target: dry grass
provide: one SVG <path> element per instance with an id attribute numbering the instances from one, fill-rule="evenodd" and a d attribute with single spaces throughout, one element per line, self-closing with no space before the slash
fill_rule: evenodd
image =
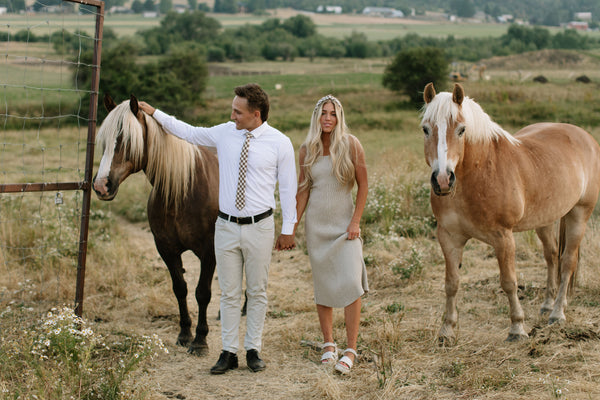
<path id="1" fill-rule="evenodd" d="M 491 247 L 473 240 L 465 248 L 459 295 L 459 323 L 457 345 L 441 348 L 436 341 L 444 310 L 444 262 L 438 243 L 429 235 L 407 238 L 381 233 L 365 245 L 364 254 L 367 259 L 371 292 L 364 297 L 359 342 L 360 358 L 350 377 L 341 377 L 319 366 L 320 352 L 302 343 L 322 341 L 312 295 L 312 278 L 302 228 L 297 236 L 301 246 L 291 252 L 274 252 L 270 271 L 269 302 L 262 355 L 269 367 L 257 375 L 245 368 L 244 351 L 240 352 L 240 368 L 218 377 L 208 374 L 220 351 L 220 326 L 217 320 L 219 290 L 216 278 L 213 284 L 213 299 L 209 307 L 209 356 L 196 358 L 173 344 L 178 333 L 178 313 L 167 270 L 159 258 L 146 222 L 132 223 L 114 215 L 125 215 L 138 204 L 143 204 L 149 188 L 141 174 L 129 178 L 112 204 L 92 200 L 92 211 L 104 213 L 92 219 L 83 316 L 104 331 L 159 335 L 171 351 L 137 374 L 131 384 L 148 389 L 147 399 L 225 399 L 248 398 L 271 399 L 534 399 L 592 399 L 600 397 L 600 377 L 596 371 L 600 358 L 600 292 L 598 259 L 600 252 L 598 217 L 590 221 L 582 248 L 578 287 L 566 310 L 567 322 L 563 325 L 547 326 L 546 319 L 537 315 L 544 296 L 545 270 L 537 238 L 530 233 L 517 234 L 517 272 L 529 339 L 518 343 L 504 343 L 509 328 L 508 303 L 500 287 L 496 260 Z M 393 112 L 399 131 L 361 128 L 354 131 L 367 150 L 371 182 L 414 187 L 417 182 L 427 183 L 427 169 L 421 155 L 421 136 L 416 112 Z M 0 306 L 15 300 L 45 308 L 52 299 L 74 299 L 75 268 L 58 269 L 50 275 L 22 267 L 10 271 L 3 262 L 0 266 Z M 188 252 L 183 256 L 190 295 L 188 301 L 194 320 L 197 310 L 192 296 L 199 270 L 198 261 Z M 275 96 L 279 115 L 299 107 L 310 107 L 315 96 Z M 60 288 L 60 295 L 46 299 L 44 294 L 19 286 L 31 277 L 33 284 Z M 342 310 L 335 310 L 333 332 L 340 348 L 344 348 L 345 336 Z M 361 92 L 342 93 L 347 109 L 362 111 Z M 468 93 L 485 93 L 489 84 L 468 82 Z M 384 110 L 366 109 L 361 116 L 386 118 Z M 304 134 L 300 128 L 289 132 L 297 148 Z M 371 93 L 363 95 L 383 104 L 383 100 Z M 593 126 L 592 135 L 600 138 L 600 129 Z M 229 107 L 230 99 L 218 103 L 221 108 Z M 525 96 L 532 96 L 533 89 L 524 88 Z M 547 100 L 549 90 L 538 95 Z M 407 269 L 409 262 L 417 268 Z"/>
<path id="2" fill-rule="evenodd" d="M 113 243 L 109 257 L 113 262 L 93 260 L 87 282 L 90 291 L 85 307 L 87 317 L 101 320 L 104 329 L 156 333 L 169 345 L 170 354 L 160 357 L 149 370 L 137 378 L 151 389 L 150 399 L 199 398 L 345 399 L 507 399 L 592 399 L 600 395 L 600 386 L 596 366 L 600 360 L 599 302 L 598 265 L 594 262 L 599 251 L 597 222 L 592 222 L 584 241 L 579 286 L 567 309 L 567 323 L 562 326 L 546 326 L 546 319 L 538 315 L 545 284 L 545 271 L 537 239 L 529 233 L 517 234 L 518 275 L 529 340 L 518 343 L 505 343 L 509 322 L 507 300 L 499 285 L 496 260 L 490 247 L 477 241 L 468 243 L 461 272 L 458 342 L 454 347 L 438 347 L 437 334 L 442 319 L 444 298 L 443 258 L 435 239 L 385 239 L 365 247 L 365 254 L 373 258 L 368 268 L 371 291 L 364 299 L 359 342 L 360 359 L 350 377 L 337 376 L 319 365 L 320 352 L 303 345 L 304 341 L 321 342 L 321 336 L 312 298 L 312 281 L 308 259 L 302 247 L 290 252 L 274 252 L 270 273 L 269 308 L 265 329 L 263 355 L 269 367 L 262 373 L 256 375 L 245 369 L 244 352 L 240 352 L 240 368 L 223 376 L 211 376 L 208 371 L 220 353 L 220 326 L 216 319 L 219 293 L 217 280 L 213 285 L 213 300 L 209 307 L 210 355 L 198 359 L 187 355 L 184 349 L 174 346 L 178 317 L 166 270 L 156 257 L 151 236 L 143 223 L 137 225 L 119 224 L 111 228 L 119 238 L 127 238 L 127 242 Z M 404 258 L 414 247 L 420 251 L 423 268 L 420 274 L 406 279 L 392 271 L 394 261 Z M 184 259 L 191 293 L 198 274 L 197 261 L 187 253 Z M 334 331 L 339 347 L 343 348 L 345 335 L 342 310 L 335 310 Z M 403 161 L 384 158 L 380 162 L 391 163 L 389 170 L 410 171 Z M 380 170 L 379 161 L 372 160 L 374 170 Z M 141 262 L 132 253 L 145 255 Z M 190 299 L 191 310 L 195 310 L 195 303 Z"/>

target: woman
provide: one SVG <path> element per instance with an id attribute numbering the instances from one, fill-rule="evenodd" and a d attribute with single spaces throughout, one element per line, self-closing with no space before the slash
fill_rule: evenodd
<path id="1" fill-rule="evenodd" d="M 322 361 L 325 365 L 335 364 L 335 370 L 346 375 L 355 363 L 362 294 L 368 291 L 366 269 L 363 258 L 359 224 L 365 206 L 368 189 L 367 174 L 364 151 L 358 139 L 348 132 L 341 103 L 329 94 L 318 101 L 313 112 L 309 131 L 306 139 L 299 152 L 299 186 L 297 196 L 297 220 L 295 230 L 306 209 L 305 228 L 307 247 L 313 273 L 314 291 L 320 325 L 324 339 Z M 336 347 L 333 337 L 333 307 L 344 309 L 347 338 L 347 348 L 339 361 Z M 352 191 L 355 181 L 357 185 L 356 205 L 353 204 Z"/>

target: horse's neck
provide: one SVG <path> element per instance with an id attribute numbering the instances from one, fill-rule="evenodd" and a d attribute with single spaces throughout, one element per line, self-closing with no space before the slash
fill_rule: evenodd
<path id="1" fill-rule="evenodd" d="M 498 165 L 498 159 L 500 156 L 500 149 L 509 144 L 506 138 L 499 138 L 496 140 L 492 140 L 483 142 L 473 143 L 466 142 L 462 162 L 460 166 L 457 166 L 457 174 L 464 173 L 472 173 Z"/>

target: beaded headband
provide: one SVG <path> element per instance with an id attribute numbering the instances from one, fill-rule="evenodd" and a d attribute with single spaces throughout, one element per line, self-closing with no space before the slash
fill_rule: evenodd
<path id="1" fill-rule="evenodd" d="M 339 100 L 335 97 L 332 95 L 327 95 L 323 97 L 317 102 L 314 110 L 316 111 L 317 110 L 324 104 L 329 101 L 330 101 L 337 104 L 339 106 L 341 106 L 341 104 Z"/>

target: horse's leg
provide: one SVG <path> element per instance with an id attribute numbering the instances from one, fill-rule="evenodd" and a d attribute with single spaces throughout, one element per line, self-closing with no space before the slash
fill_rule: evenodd
<path id="1" fill-rule="evenodd" d="M 205 240 L 208 245 L 203 254 L 197 255 L 201 261 L 201 269 L 198 283 L 195 291 L 195 295 L 198 305 L 198 321 L 196 329 L 196 335 L 188 350 L 188 353 L 200 356 L 208 354 L 208 346 L 206 338 L 209 331 L 207 320 L 207 310 L 211 297 L 211 287 L 216 263 L 213 244 L 215 240 Z"/>
<path id="2" fill-rule="evenodd" d="M 453 345 L 456 341 L 456 335 L 454 331 L 458 321 L 457 299 L 456 297 L 459 285 L 459 268 L 462 261 L 463 250 L 465 243 L 469 239 L 456 234 L 451 234 L 446 230 L 438 226 L 438 240 L 444 255 L 446 268 L 445 271 L 445 281 L 446 303 L 445 312 L 442 325 L 438 334 L 438 338 L 440 345 Z"/>
<path id="3" fill-rule="evenodd" d="M 501 286 L 508 298 L 510 310 L 511 326 L 506 341 L 514 341 L 529 338 L 523 327 L 524 313 L 518 299 L 518 290 L 515 267 L 515 243 L 512 231 L 508 230 L 500 233 L 500 237 L 496 240 L 494 245 L 499 265 Z"/>
<path id="4" fill-rule="evenodd" d="M 182 346 L 188 346 L 192 340 L 191 325 L 191 321 L 187 304 L 187 284 L 183 275 L 185 271 L 182 263 L 181 254 L 175 254 L 169 251 L 162 249 L 160 245 L 156 243 L 158 251 L 168 268 L 172 282 L 172 289 L 178 302 L 180 318 L 180 332 L 176 344 Z"/>
<path id="5" fill-rule="evenodd" d="M 587 220 L 591 214 L 593 207 L 575 207 L 564 217 L 566 230 L 565 235 L 565 247 L 560 259 L 560 269 L 561 273 L 559 290 L 556 299 L 554 303 L 554 307 L 549 317 L 549 324 L 566 321 L 564 309 L 567 305 L 567 293 L 570 280 L 577 267 L 578 257 L 578 249 L 585 232 Z"/>
<path id="6" fill-rule="evenodd" d="M 550 313 L 552 311 L 554 303 L 554 299 L 557 290 L 558 262 L 558 250 L 555 231 L 555 223 L 535 230 L 542 243 L 544 256 L 547 266 L 547 277 L 546 296 L 540 310 L 540 314 Z"/>

